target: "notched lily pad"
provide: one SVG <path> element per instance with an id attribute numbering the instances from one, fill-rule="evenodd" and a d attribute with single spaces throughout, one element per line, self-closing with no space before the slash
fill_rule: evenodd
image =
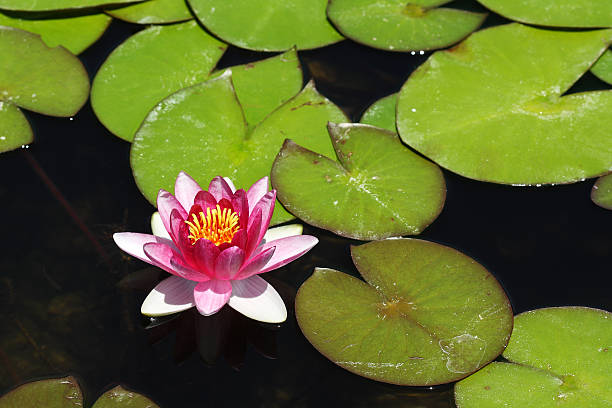
<path id="1" fill-rule="evenodd" d="M 349 238 L 371 240 L 394 236 L 418 234 L 437 217 L 442 209 L 445 197 L 445 185 L 442 173 L 436 165 L 424 159 L 404 147 L 395 133 L 371 126 L 360 124 L 330 124 L 328 126 L 337 161 L 304 148 L 290 140 L 286 141 L 272 167 L 271 180 L 279 199 L 286 209 L 305 222 Z"/>
<path id="2" fill-rule="evenodd" d="M 296 316 L 301 330 L 316 349 L 335 363 L 352 372 L 375 380 L 404 385 L 432 385 L 455 381 L 481 368 L 500 354 L 509 339 L 512 328 L 512 311 L 505 293 L 495 278 L 474 260 L 455 250 L 435 243 L 412 239 L 394 239 L 374 242 L 350 248 L 356 266 L 366 282 L 332 269 L 318 269 L 299 289 L 296 299 Z"/>
<path id="3" fill-rule="evenodd" d="M 610 174 L 598 179 L 594 185 L 591 192 L 591 197 L 594 203 L 604 208 L 612 210 L 612 175 Z"/>
<path id="4" fill-rule="evenodd" d="M 612 50 L 608 49 L 591 68 L 591 72 L 600 79 L 605 82 L 612 85 Z"/>
<path id="5" fill-rule="evenodd" d="M 129 22 L 140 24 L 154 24 L 169 23 L 189 20 L 193 18 L 185 0 L 149 0 L 124 7 L 108 9 L 106 13 L 116 18 Z"/>
<path id="6" fill-rule="evenodd" d="M 343 35 L 357 42 L 376 48 L 393 51 L 429 50 L 446 47 L 459 41 L 478 28 L 484 20 L 487 14 L 448 8 L 435 8 L 441 4 L 447 3 L 451 0 L 441 1 L 414 0 L 409 2 L 402 0 L 330 0 L 327 10 L 328 17 Z"/>
<path id="7" fill-rule="evenodd" d="M 402 140 L 443 167 L 469 178 L 507 184 L 569 183 L 607 173 L 612 167 L 612 114 L 612 90 L 578 93 L 562 96 L 599 57 L 612 41 L 612 30 L 578 31 L 571 32 L 543 30 L 516 24 L 510 24 L 479 31 L 452 49 L 436 52 L 410 76 L 400 92 L 397 109 L 397 127 Z"/>
<path id="8" fill-rule="evenodd" d="M 359 123 L 370 125 L 389 130 L 389 131 L 396 132 L 396 118 L 397 92 L 396 94 L 392 94 L 382 98 L 372 104 L 363 114 Z"/>
<path id="9" fill-rule="evenodd" d="M 496 408 L 501 406 L 550 408 L 565 407 L 581 407 L 598 408 L 609 407 L 612 403 L 612 371 L 612 314 L 606 311 L 581 307 L 562 307 L 534 310 L 516 316 L 512 336 L 503 356 L 511 363 L 493 363 L 455 385 L 455 400 L 458 408 Z"/>
<path id="10" fill-rule="evenodd" d="M 139 2 L 144 0 L 34 0 L 30 1 L 18 0 L 0 0 L 0 9 L 8 10 L 27 11 L 45 11 L 60 10 L 81 9 L 120 4 L 133 3 Z"/>

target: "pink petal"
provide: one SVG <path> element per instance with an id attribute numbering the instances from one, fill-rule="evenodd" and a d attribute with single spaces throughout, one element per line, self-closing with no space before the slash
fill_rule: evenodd
<path id="1" fill-rule="evenodd" d="M 245 251 L 238 247 L 231 247 L 221 252 L 217 258 L 215 266 L 215 275 L 216 279 L 227 280 L 233 279 L 240 269 L 245 258 Z"/>
<path id="2" fill-rule="evenodd" d="M 247 232 L 247 238 L 246 255 L 248 259 L 260 242 L 259 238 L 259 234 L 261 227 L 262 218 L 260 208 L 254 214 L 249 217 L 248 227 Z"/>
<path id="3" fill-rule="evenodd" d="M 193 281 L 202 282 L 210 279 L 208 276 L 187 266 L 178 253 L 172 249 L 169 245 L 161 243 L 148 243 L 144 245 L 143 249 L 146 255 L 154 262 L 160 265 L 162 265 L 163 269 L 177 276 Z"/>
<path id="4" fill-rule="evenodd" d="M 236 188 L 232 181 L 232 180 L 227 177 L 223 177 L 223 178 L 226 182 L 232 191 L 232 192 L 236 192 Z"/>
<path id="5" fill-rule="evenodd" d="M 181 234 L 181 227 L 186 226 L 185 222 L 185 218 L 181 216 L 180 212 L 177 210 L 173 210 L 170 215 L 170 228 L 169 233 L 176 245 L 180 248 Z"/>
<path id="6" fill-rule="evenodd" d="M 194 299 L 199 313 L 206 316 L 214 314 L 224 306 L 228 301 L 232 292 L 232 286 L 229 281 L 215 280 L 211 280 L 209 281 L 199 283 L 194 289 Z"/>
<path id="7" fill-rule="evenodd" d="M 233 190 L 225 180 L 221 177 L 217 176 L 211 180 L 209 185 L 208 190 L 213 196 L 218 202 L 223 198 L 230 199 L 233 195 Z"/>
<path id="8" fill-rule="evenodd" d="M 307 252 L 318 243 L 318 239 L 315 237 L 307 235 L 300 235 L 283 238 L 268 242 L 260 246 L 258 249 L 262 251 L 268 248 L 274 247 L 276 248 L 274 254 L 268 263 L 262 268 L 261 273 L 276 269 L 288 263 L 301 256 Z"/>
<path id="9" fill-rule="evenodd" d="M 253 210 L 254 215 L 259 210 L 261 210 L 261 225 L 260 230 L 258 236 L 258 243 L 262 240 L 268 228 L 274 209 L 276 198 L 276 191 L 272 190 L 264 195 L 255 206 Z"/>
<path id="10" fill-rule="evenodd" d="M 176 198 L 185 210 L 188 211 L 194 203 L 194 199 L 198 192 L 202 191 L 202 190 L 198 183 L 190 176 L 186 172 L 181 171 L 178 175 L 176 179 L 175 186 L 175 194 Z"/>
<path id="11" fill-rule="evenodd" d="M 144 301 L 141 308 L 141 314 L 148 316 L 164 316 L 186 310 L 194 306 L 195 304 L 193 293 L 197 283 L 175 276 L 170 276 L 159 283 L 149 294 Z"/>
<path id="12" fill-rule="evenodd" d="M 167 231 L 172 235 L 170 223 L 171 214 L 173 210 L 176 210 L 183 219 L 186 219 L 188 214 L 179 202 L 173 195 L 168 192 L 164 190 L 160 190 L 157 197 L 157 204 L 159 213 L 164 225 Z"/>
<path id="13" fill-rule="evenodd" d="M 193 247 L 193 257 L 199 270 L 205 273 L 211 278 L 215 278 L 215 264 L 220 252 L 219 248 L 215 244 L 208 240 L 204 239 L 199 239 Z"/>
<path id="14" fill-rule="evenodd" d="M 236 246 L 245 249 L 247 244 L 247 230 L 245 229 L 239 229 L 234 235 L 231 242 L 231 246 Z"/>
<path id="15" fill-rule="evenodd" d="M 160 237 L 154 235 L 128 232 L 123 232 L 121 233 L 114 233 L 113 238 L 118 247 L 129 254 L 143 261 L 156 266 L 160 266 L 153 263 L 150 258 L 146 255 L 143 249 L 144 245 L 150 243 L 163 243 L 170 246 L 174 246 L 171 240 Z"/>
<path id="16" fill-rule="evenodd" d="M 244 190 L 240 189 L 234 193 L 234 195 L 231 200 L 231 203 L 234 211 L 238 214 L 239 218 L 239 223 L 242 229 L 248 227 L 249 212 L 249 208 L 246 193 Z"/>
<path id="17" fill-rule="evenodd" d="M 201 191 L 195 196 L 194 204 L 200 205 L 202 211 L 206 214 L 207 207 L 213 209 L 216 207 L 217 201 L 208 191 Z"/>
<path id="18" fill-rule="evenodd" d="M 248 278 L 253 275 L 260 273 L 264 266 L 269 262 L 273 255 L 275 251 L 275 247 L 271 247 L 264 250 L 252 258 L 243 266 L 238 274 L 234 278 L 235 280 L 239 280 Z"/>
<path id="19" fill-rule="evenodd" d="M 268 176 L 262 178 L 253 184 L 249 189 L 247 193 L 247 197 L 249 204 L 249 213 L 252 214 L 254 206 L 258 203 L 261 198 L 268 192 Z"/>
<path id="20" fill-rule="evenodd" d="M 238 281 L 232 281 L 232 293 L 228 303 L 231 307 L 246 316 L 252 319 L 268 323 L 280 323 L 286 320 L 287 316 L 287 311 L 282 299 L 275 289 L 263 279 L 258 276 L 252 276 L 250 278 Z"/>

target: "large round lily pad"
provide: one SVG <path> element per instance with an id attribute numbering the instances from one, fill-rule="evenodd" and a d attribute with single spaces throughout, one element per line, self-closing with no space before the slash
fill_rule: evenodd
<path id="1" fill-rule="evenodd" d="M 199 20 L 213 33 L 223 40 L 238 47 L 260 51 L 283 51 L 295 46 L 299 49 L 310 49 L 325 46 L 344 39 L 327 20 L 326 12 L 327 0 L 260 0 L 256 1 L 246 0 L 235 0 L 230 2 L 225 0 L 189 0 L 189 4 Z"/>
<path id="2" fill-rule="evenodd" d="M 352 257 L 365 282 L 343 273 L 328 269 L 317 269 L 299 290 L 296 299 L 296 316 L 301 330 L 316 349 L 335 363 L 352 372 L 375 380 L 404 385 L 431 385 L 455 381 L 481 368 L 501 353 L 509 338 L 512 327 L 512 311 L 505 293 L 495 278 L 474 260 L 455 250 L 435 243 L 412 239 L 394 239 L 374 242 L 352 248 Z"/>
<path id="3" fill-rule="evenodd" d="M 612 210 L 612 175 L 609 174 L 598 179 L 594 185 L 591 192 L 591 197 L 593 201 L 598 205 L 604 208 Z"/>
<path id="4" fill-rule="evenodd" d="M 16 149 L 24 145 L 31 143 L 33 139 L 33 135 L 32 130 L 27 120 L 17 106 L 7 102 L 0 101 L 0 153 Z"/>
<path id="5" fill-rule="evenodd" d="M 41 19 L 27 18 L 27 15 L 0 11 L 0 25 L 14 27 L 40 35 L 43 41 L 50 47 L 54 47 L 60 45 L 66 48 L 74 54 L 79 54 L 99 39 L 111 22 L 111 18 L 102 13 L 85 15 L 66 18 L 47 18 Z"/>
<path id="6" fill-rule="evenodd" d="M 39 408 L 43 407 L 48 408 L 83 408 L 83 401 L 81 391 L 77 382 L 72 376 L 62 378 L 43 380 L 27 383 L 20 386 L 0 397 L 0 408 Z"/>
<path id="7" fill-rule="evenodd" d="M 605 82 L 612 85 L 612 50 L 608 49 L 591 68 L 591 72 L 600 79 Z"/>
<path id="8" fill-rule="evenodd" d="M 397 94 L 391 94 L 376 101 L 364 112 L 359 123 L 367 124 L 388 130 L 396 133 L 396 116 Z"/>
<path id="9" fill-rule="evenodd" d="M 364 240 L 371 240 L 394 236 L 418 234 L 438 216 L 443 207 L 446 189 L 442 172 L 437 166 L 412 152 L 403 145 L 395 133 L 368 125 L 358 124 L 333 124 L 328 126 L 337 161 L 304 148 L 289 140 L 285 142 L 272 167 L 271 181 L 279 199 L 291 213 L 308 223 L 346 237 Z"/>
<path id="10" fill-rule="evenodd" d="M 195 21 L 165 26 L 153 26 L 134 35 L 114 50 L 98 71 L 92 85 L 91 101 L 94 111 L 101 122 L 114 134 L 128 141 L 132 140 L 136 131 L 148 113 L 156 104 L 169 95 L 181 89 L 206 80 L 227 46 L 205 32 Z"/>
<path id="11" fill-rule="evenodd" d="M 410 76 L 400 92 L 397 110 L 397 127 L 402 140 L 443 167 L 467 177 L 479 180 L 510 184 L 568 183 L 607 173 L 612 166 L 612 91 L 594 91 L 561 96 L 600 56 L 612 40 L 612 30 L 580 31 L 565 32 L 538 29 L 514 23 L 479 31 L 452 49 L 436 52 Z"/>
<path id="12" fill-rule="evenodd" d="M 512 336 L 503 356 L 512 363 L 494 363 L 458 383 L 455 388 L 455 400 L 459 408 L 535 407 L 540 408 L 577 407 L 604 408 L 612 405 L 612 331 L 612 314 L 606 311 L 581 307 L 561 307 L 535 310 L 516 316 Z"/>
<path id="13" fill-rule="evenodd" d="M 612 2 L 605 0 L 477 0 L 492 11 L 510 19 L 536 25 L 560 27 L 612 27 Z"/>
<path id="14" fill-rule="evenodd" d="M 29 11 L 49 11 L 56 10 L 79 9 L 89 8 L 110 5 L 130 3 L 138 2 L 143 0 L 32 0 L 28 1 L 20 0 L 0 0 L 0 9 L 8 10 Z"/>
<path id="15" fill-rule="evenodd" d="M 376 48 L 393 51 L 428 50 L 446 47 L 461 40 L 479 27 L 484 20 L 486 14 L 448 8 L 435 8 L 440 4 L 447 3 L 451 0 L 434 2 L 426 0 L 415 0 L 408 2 L 404 0 L 330 0 L 327 11 L 328 17 L 343 35 L 357 42 Z"/>
<path id="16" fill-rule="evenodd" d="M 193 18 L 185 0 L 149 0 L 119 8 L 113 8 L 106 11 L 110 16 L 129 22 L 141 24 L 155 24 L 168 23 L 189 20 Z"/>

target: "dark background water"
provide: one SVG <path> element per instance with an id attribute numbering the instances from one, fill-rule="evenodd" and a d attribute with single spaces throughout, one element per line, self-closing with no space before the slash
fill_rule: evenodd
<path id="1" fill-rule="evenodd" d="M 147 265 L 120 252 L 111 240 L 112 233 L 120 231 L 149 231 L 149 218 L 154 209 L 137 190 L 129 166 L 129 144 L 113 136 L 99 123 L 88 104 L 73 118 L 51 118 L 27 112 L 37 138 L 29 148 L 3 154 L 0 158 L 0 199 L 2 203 L 4 237 L 0 251 L 0 393 L 30 379 L 74 373 L 84 389 L 87 407 L 102 392 L 117 382 L 148 395 L 163 407 L 222 406 L 308 407 L 326 404 L 397 407 L 452 407 L 452 385 L 426 388 L 392 386 L 360 378 L 334 365 L 312 348 L 297 327 L 292 311 L 283 326 L 267 326 L 243 319 L 227 308 L 218 318 L 205 320 L 190 312 L 166 324 L 146 331 L 147 320 L 139 314 L 140 303 L 162 275 Z M 443 214 L 419 237 L 454 247 L 485 265 L 505 287 L 516 313 L 547 306 L 580 305 L 612 310 L 609 279 L 612 262 L 612 213 L 593 204 L 589 196 L 593 181 L 550 187 L 513 187 L 478 182 L 444 171 L 448 192 Z M 306 79 L 313 78 L 321 92 L 338 104 L 355 120 L 376 99 L 398 90 L 411 72 L 429 56 L 381 52 L 346 41 L 329 47 L 300 53 Z M 292 308 L 292 299 L 298 286 L 310 275 L 315 266 L 330 267 L 357 274 L 350 259 L 349 245 L 357 243 L 308 226 L 304 232 L 319 236 L 321 243 L 300 260 L 267 275 Z M 109 52 L 141 27 L 115 21 L 101 40 L 80 56 L 92 77 Z M 261 59 L 264 55 L 230 47 L 220 64 L 226 66 Z M 588 73 L 569 91 L 610 88 Z M 85 234 L 61 202 L 60 194 L 92 235 Z M 505 22 L 500 16 L 490 15 L 485 25 Z"/>

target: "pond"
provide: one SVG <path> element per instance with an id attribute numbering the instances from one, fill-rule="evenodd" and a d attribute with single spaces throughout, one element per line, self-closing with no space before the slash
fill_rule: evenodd
<path id="1" fill-rule="evenodd" d="M 214 317 L 202 318 L 193 309 L 174 319 L 163 318 L 152 321 L 140 314 L 140 305 L 147 294 L 165 274 L 118 250 L 111 237 L 117 231 L 149 231 L 149 219 L 154 209 L 136 187 L 129 162 L 130 144 L 112 135 L 99 123 L 89 103 L 73 118 L 54 118 L 27 112 L 36 136 L 33 145 L 1 155 L 0 167 L 5 236 L 1 252 L 0 303 L 2 308 L 0 346 L 0 392 L 29 380 L 71 374 L 77 377 L 85 394 L 86 406 L 90 406 L 100 393 L 118 383 L 148 396 L 162 407 L 225 406 L 308 407 L 319 405 L 441 408 L 454 406 L 452 384 L 430 387 L 404 387 L 375 382 L 353 374 L 333 364 L 310 345 L 298 327 L 292 308 L 296 291 L 316 267 L 334 268 L 359 277 L 350 255 L 350 246 L 361 243 L 306 225 L 303 232 L 320 238 L 319 244 L 299 260 L 265 275 L 285 300 L 289 310 L 288 320 L 281 325 L 262 324 L 246 319 L 227 307 Z M 442 214 L 417 237 L 450 246 L 479 261 L 499 280 L 509 297 L 514 313 L 550 306 L 579 305 L 612 310 L 609 277 L 612 260 L 612 214 L 589 200 L 593 179 L 569 185 L 519 187 L 474 181 L 443 169 L 448 193 Z M 406 77 L 432 54 L 388 53 L 347 41 L 299 54 L 306 80 L 313 78 L 320 92 L 339 105 L 354 122 L 373 101 L 400 89 Z M 111 50 L 142 27 L 114 20 L 102 38 L 80 56 L 92 78 Z M 262 54 L 230 47 L 218 65 L 224 67 L 262 59 Z M 569 92 L 611 88 L 587 72 Z M 487 27 L 508 21 L 492 13 L 483 24 Z"/>

